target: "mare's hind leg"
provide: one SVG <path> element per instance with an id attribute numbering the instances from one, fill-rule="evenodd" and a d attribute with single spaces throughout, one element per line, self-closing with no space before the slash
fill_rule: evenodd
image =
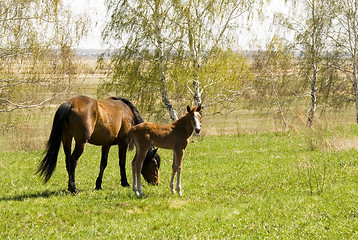
<path id="1" fill-rule="evenodd" d="M 128 146 L 126 142 L 124 141 L 123 141 L 118 145 L 119 149 L 119 163 L 121 178 L 121 184 L 123 187 L 127 187 L 130 186 L 127 179 L 126 174 L 126 154 Z"/>
<path id="2" fill-rule="evenodd" d="M 108 162 L 108 155 L 110 147 L 111 146 L 102 146 L 102 151 L 100 167 L 100 171 L 98 177 L 96 181 L 96 190 L 99 190 L 103 188 L 101 186 L 102 182 L 103 174 Z"/>
<path id="3" fill-rule="evenodd" d="M 81 156 L 83 152 L 85 147 L 85 143 L 78 143 L 76 142 L 75 148 L 68 162 L 66 162 L 66 166 L 68 173 L 69 177 L 68 186 L 68 190 L 72 193 L 76 193 L 79 191 L 76 189 L 75 180 L 75 171 L 79 157 Z"/>
<path id="4" fill-rule="evenodd" d="M 71 150 L 72 140 L 73 138 L 68 131 L 68 129 L 66 125 L 64 126 L 64 130 L 62 138 L 63 147 L 65 155 L 66 168 L 68 173 L 69 176 L 70 174 L 70 168 Z"/>

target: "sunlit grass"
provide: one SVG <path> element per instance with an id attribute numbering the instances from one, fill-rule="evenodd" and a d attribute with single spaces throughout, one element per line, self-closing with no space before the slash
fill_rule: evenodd
<path id="1" fill-rule="evenodd" d="M 160 174 L 162 183 L 158 186 L 144 185 L 144 198 L 135 198 L 131 188 L 122 188 L 120 184 L 116 146 L 111 150 L 109 163 L 104 175 L 102 191 L 95 191 L 95 182 L 99 169 L 100 147 L 88 146 L 80 160 L 76 173 L 79 194 L 74 196 L 66 192 L 67 176 L 62 152 L 53 178 L 45 185 L 33 174 L 42 152 L 0 153 L 0 185 L 0 237 L 14 239 L 64 238 L 89 239 L 101 238 L 116 239 L 195 239 L 207 239 L 290 238 L 315 238 L 320 237 L 330 239 L 355 238 L 358 232 L 358 168 L 357 149 L 347 148 L 338 150 L 325 147 L 310 151 L 307 142 L 300 133 L 291 131 L 279 133 L 251 134 L 241 134 L 237 136 L 220 136 L 196 138 L 188 145 L 184 157 L 184 166 L 182 182 L 184 197 L 171 194 L 168 184 L 171 171 L 172 153 L 166 150 L 159 150 L 163 160 Z M 354 140 L 358 127 L 352 126 L 330 130 L 325 134 L 327 141 L 333 141 L 337 135 Z M 133 151 L 128 155 L 127 174 L 130 184 L 131 180 L 130 161 L 133 157 Z"/>

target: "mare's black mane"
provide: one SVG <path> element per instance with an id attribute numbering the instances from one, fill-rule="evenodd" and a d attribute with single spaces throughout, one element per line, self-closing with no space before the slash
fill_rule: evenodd
<path id="1" fill-rule="evenodd" d="M 111 99 L 115 100 L 119 100 L 123 102 L 128 106 L 129 106 L 132 111 L 133 112 L 135 125 L 144 122 L 144 121 L 138 110 L 133 104 L 133 103 L 128 100 L 129 99 L 118 97 L 111 97 Z M 155 148 L 152 145 L 148 150 L 145 160 L 143 164 L 144 165 L 145 165 L 150 162 L 152 158 L 156 158 L 157 159 L 158 167 L 159 169 L 160 165 L 160 160 L 161 160 L 158 154 L 152 154 Z"/>
<path id="2" fill-rule="evenodd" d="M 128 106 L 129 106 L 133 113 L 134 117 L 135 125 L 139 124 L 140 123 L 144 122 L 144 121 L 138 110 L 133 104 L 133 103 L 128 100 L 129 99 L 118 97 L 111 97 L 111 99 L 115 100 L 119 100 L 123 102 Z"/>

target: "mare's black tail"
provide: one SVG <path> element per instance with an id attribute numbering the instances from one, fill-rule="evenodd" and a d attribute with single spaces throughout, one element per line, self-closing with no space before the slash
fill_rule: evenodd
<path id="1" fill-rule="evenodd" d="M 37 173 L 44 178 L 44 181 L 47 182 L 51 177 L 56 167 L 58 154 L 60 149 L 63 131 L 63 126 L 64 122 L 68 120 L 69 113 L 71 109 L 71 104 L 67 102 L 61 105 L 56 112 L 53 122 L 51 133 L 47 144 L 45 152 L 46 154 L 44 158 L 40 163 L 38 167 Z"/>

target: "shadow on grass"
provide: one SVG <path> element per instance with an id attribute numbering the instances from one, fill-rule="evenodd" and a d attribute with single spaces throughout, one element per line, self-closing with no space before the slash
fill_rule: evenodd
<path id="1" fill-rule="evenodd" d="M 35 193 L 25 193 L 14 196 L 2 197 L 0 197 L 0 202 L 5 201 L 23 201 L 27 199 L 46 198 L 48 198 L 52 196 L 67 195 L 68 195 L 72 194 L 65 190 L 52 191 L 48 191 L 47 189 L 47 191 Z"/>

